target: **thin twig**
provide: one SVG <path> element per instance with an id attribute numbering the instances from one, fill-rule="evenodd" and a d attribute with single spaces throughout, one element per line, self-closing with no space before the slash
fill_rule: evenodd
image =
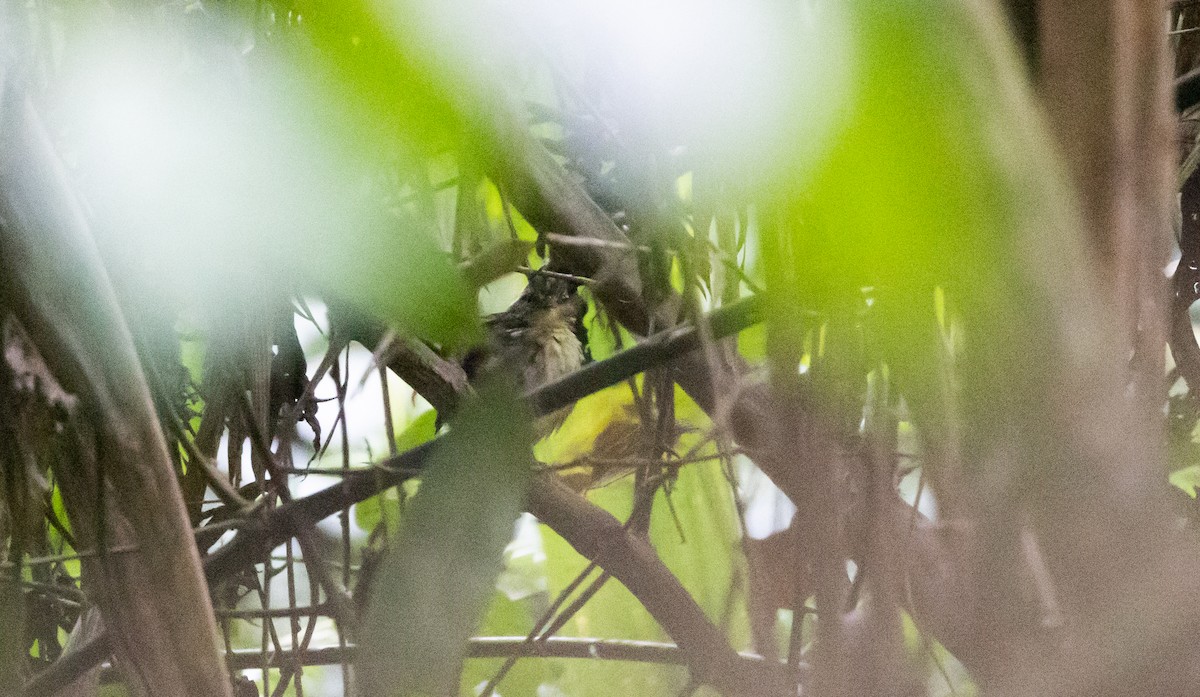
<path id="1" fill-rule="evenodd" d="M 648 246 L 588 237 L 578 237 L 552 233 L 545 233 L 546 240 L 557 245 L 586 248 L 611 249 L 648 254 L 653 250 Z"/>
<path id="2" fill-rule="evenodd" d="M 594 279 L 567 273 L 552 271 L 548 269 L 534 269 L 524 266 L 520 266 L 515 269 L 520 273 L 527 276 L 540 275 L 556 278 L 572 282 L 583 286 L 590 285 L 595 283 Z"/>

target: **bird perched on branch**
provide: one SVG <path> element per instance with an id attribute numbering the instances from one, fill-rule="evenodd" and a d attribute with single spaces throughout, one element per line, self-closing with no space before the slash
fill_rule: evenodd
<path id="1" fill-rule="evenodd" d="M 524 391 L 529 392 L 573 372 L 590 360 L 587 332 L 583 322 L 588 303 L 578 292 L 579 283 L 563 277 L 543 272 L 532 272 L 526 289 L 508 309 L 485 319 L 489 337 L 489 347 L 470 352 L 462 362 L 469 379 L 498 365 L 515 372 Z M 549 435 L 564 422 L 572 409 L 569 405 L 539 419 L 534 430 L 539 438 Z"/>

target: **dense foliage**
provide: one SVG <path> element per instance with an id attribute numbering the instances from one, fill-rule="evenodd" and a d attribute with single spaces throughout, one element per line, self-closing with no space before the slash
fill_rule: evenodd
<path id="1" fill-rule="evenodd" d="M 1190 390 L 1200 359 L 1189 316 L 1200 259 L 1198 152 L 1185 153 L 1178 259 L 1169 260 L 1176 155 L 1169 146 L 1169 36 L 1182 74 L 1192 67 L 1197 14 L 1188 2 L 1163 13 L 1123 0 L 1085 11 L 1064 0 L 998 3 L 984 0 L 594 3 L 240 1 L 144 4 L 5 2 L 0 17 L 0 572 L 0 685 L 6 694 L 582 695 L 1121 694 L 1188 694 L 1194 662 L 1196 409 Z M 496 340 L 541 336 L 526 286 L 547 278 L 576 287 L 586 309 L 573 333 L 588 364 L 557 381 L 529 381 L 531 359 Z"/>

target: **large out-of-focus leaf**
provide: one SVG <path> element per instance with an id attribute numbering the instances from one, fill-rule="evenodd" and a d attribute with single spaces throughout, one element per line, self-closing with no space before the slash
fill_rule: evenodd
<path id="1" fill-rule="evenodd" d="M 130 666 L 129 675 L 136 689 L 182 695 L 225 695 L 229 692 L 216 648 L 216 626 L 186 514 L 145 377 L 107 269 L 102 266 L 87 220 L 32 99 L 15 85 L 5 83 L 0 105 L 0 250 L 7 306 L 37 340 L 36 351 L 27 339 L 23 357 L 39 390 L 60 382 L 58 390 L 79 397 L 76 401 L 55 397 L 65 425 L 61 449 L 50 462 L 73 518 L 75 539 L 96 549 L 130 543 L 141 548 L 138 555 L 116 555 L 96 562 L 89 586 L 104 615 L 116 657 Z"/>
<path id="2" fill-rule="evenodd" d="M 1128 398 L 1129 349 L 1115 323 L 1115 305 L 1105 308 L 1111 279 L 1101 279 L 1080 228 L 1046 128 L 995 1 L 854 2 L 844 4 L 853 20 L 859 53 L 853 100 L 828 155 L 793 178 L 792 190 L 771 221 L 780 254 L 769 258 L 779 311 L 805 305 L 840 310 L 864 285 L 876 288 L 877 346 L 920 426 L 954 453 L 944 459 L 979 487 L 963 501 L 982 517 L 983 549 L 1006 549 L 1032 519 L 1067 614 L 1069 656 L 1087 659 L 1059 661 L 1044 671 L 1002 671 L 996 691 L 1028 692 L 1030 684 L 1070 683 L 1129 656 L 1130 646 L 1144 646 L 1171 632 L 1162 623 L 1152 632 L 1143 618 L 1169 616 L 1149 600 L 1110 607 L 1109 597 L 1147 598 L 1136 589 L 1150 569 L 1174 568 L 1154 534 L 1141 535 L 1130 521 L 1112 516 L 1096 501 L 1119 501 L 1135 520 L 1155 520 L 1155 491 L 1149 415 L 1128 418 L 1138 400 Z M 1020 596 L 1019 583 L 992 571 L 1004 567 L 999 554 L 980 562 L 976 593 L 981 616 L 1002 616 Z M 953 373 L 932 349 L 938 339 L 934 297 L 942 287 L 950 323 L 964 331 L 964 348 L 953 356 Z M 1138 561 L 1114 566 L 1113 561 L 1125 544 Z M 932 457 L 925 464 L 932 483 L 939 479 Z"/>
<path id="3" fill-rule="evenodd" d="M 1058 307 L 1073 307 L 1070 323 L 1081 359 L 1100 360 L 1099 350 L 1081 339 L 1094 331 L 1097 303 L 1082 282 L 1071 283 L 1061 271 L 1088 268 L 1071 220 L 1063 181 L 1054 165 L 1052 145 L 1042 125 L 1000 17 L 987 2 L 872 2 L 865 0 L 844 6 L 854 29 L 856 53 L 853 95 L 826 155 L 797 169 L 787 187 L 773 192 L 777 208 L 771 224 L 783 246 L 764 258 L 779 291 L 777 310 L 850 308 L 865 286 L 876 288 L 879 350 L 913 388 L 939 389 L 930 363 L 920 358 L 931 344 L 935 288 L 943 287 L 970 334 L 975 359 L 963 365 L 965 409 L 972 413 L 968 437 L 986 440 L 971 452 L 985 460 L 988 447 L 1011 448 L 1011 428 L 1046 440 L 1029 446 L 1049 449 L 1027 459 L 1041 464 L 1063 460 L 1046 428 L 1054 420 L 1054 399 L 1028 399 L 1047 389 L 1050 366 L 1059 365 L 1053 336 L 1069 323 L 1051 314 L 1051 292 Z"/>
<path id="4" fill-rule="evenodd" d="M 296 44 L 300 52 L 309 40 L 318 48 L 320 66 L 325 72 L 323 77 L 353 103 L 363 120 L 385 118 L 412 143 L 426 150 L 435 151 L 454 143 L 462 120 L 453 102 L 462 96 L 456 91 L 455 78 L 445 63 L 425 47 L 419 24 L 422 7 L 433 3 L 404 1 L 387 3 L 385 11 L 392 14 L 402 28 L 393 32 L 382 19 L 385 4 L 368 0 L 306 0 L 300 10 L 306 29 L 297 33 Z"/>
<path id="5" fill-rule="evenodd" d="M 548 606 L 546 559 L 539 525 L 531 515 L 520 519 L 517 535 L 505 550 L 505 568 L 496 584 L 497 589 L 480 630 L 481 636 L 525 636 L 532 630 L 534 621 L 542 616 Z M 536 659 L 519 661 L 500 684 L 498 694 L 510 697 L 537 695 L 539 686 L 552 682 L 561 672 L 560 661 Z M 478 659 L 467 662 L 462 675 L 461 695 L 472 697 L 496 674 L 504 659 Z"/>
<path id="6" fill-rule="evenodd" d="M 76 164 L 76 176 L 93 209 L 102 250 L 140 302 L 191 301 L 219 314 L 221 302 L 243 304 L 261 297 L 263 287 L 282 294 L 306 290 L 347 300 L 393 324 L 446 346 L 477 341 L 480 335 L 472 292 L 439 244 L 432 212 L 413 204 L 413 187 L 426 186 L 423 157 L 445 146 L 455 123 L 433 85 L 437 82 L 417 65 L 399 71 L 398 49 L 371 33 L 372 24 L 346 6 L 333 13 L 313 12 L 304 18 L 309 34 L 284 32 L 277 42 L 265 42 L 241 59 L 194 60 L 221 48 L 221 37 L 201 31 L 182 47 L 144 30 L 97 30 L 94 35 L 72 36 L 69 70 L 56 107 L 66 117 L 64 146 Z"/>
<path id="7" fill-rule="evenodd" d="M 948 275 L 964 271 L 961 264 L 968 249 L 982 255 L 1011 201 L 996 196 L 996 167 L 980 161 L 982 147 L 988 147 L 984 109 L 961 61 L 977 60 L 978 49 L 935 14 L 932 4 L 859 2 L 849 4 L 858 36 L 853 108 L 845 112 L 831 149 L 814 171 L 809 165 L 793 183 L 798 189 L 785 223 L 793 238 L 798 278 L 804 279 L 809 302 L 831 302 L 835 294 L 853 292 L 864 286 L 931 285 Z M 779 255 L 763 255 L 768 264 L 785 264 L 788 259 Z"/>
<path id="8" fill-rule="evenodd" d="M 359 664 L 359 694 L 375 696 L 444 694 L 457 683 L 466 640 L 478 625 L 500 569 L 501 555 L 513 532 L 513 524 L 521 510 L 530 476 L 531 427 L 512 387 L 494 381 L 481 387 L 478 398 L 468 403 L 453 423 L 452 431 L 434 455 L 399 537 L 385 559 L 366 611 Z"/>

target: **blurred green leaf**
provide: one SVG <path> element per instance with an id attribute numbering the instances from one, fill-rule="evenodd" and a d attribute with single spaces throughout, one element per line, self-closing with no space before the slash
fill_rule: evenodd
<path id="1" fill-rule="evenodd" d="M 427 410 L 416 417 L 401 433 L 396 436 L 396 447 L 398 452 L 409 450 L 433 439 L 436 433 L 437 412 L 433 410 Z"/>
<path id="2" fill-rule="evenodd" d="M 380 575 L 366 609 L 359 662 L 360 694 L 375 696 L 393 695 L 444 694 L 457 683 L 466 640 L 478 626 L 500 569 L 501 554 L 512 536 L 513 524 L 521 510 L 530 476 L 532 431 L 516 390 L 495 380 L 482 386 L 477 397 L 466 404 L 453 423 L 452 431 L 432 456 L 420 490 L 409 507 L 405 525 L 381 565 Z"/>
<path id="3" fill-rule="evenodd" d="M 1178 488 L 1194 499 L 1197 495 L 1197 489 L 1200 488 L 1200 465 L 1191 465 L 1171 472 L 1169 476 L 1169 483 Z"/>
<path id="4" fill-rule="evenodd" d="M 879 3 L 863 0 L 844 5 L 856 35 L 852 97 L 826 153 L 797 165 L 788 185 L 772 192 L 763 254 L 777 318 L 792 319 L 774 326 L 791 331 L 804 322 L 803 309 L 818 309 L 852 322 L 864 287 L 873 287 L 872 322 L 878 321 L 875 347 L 915 408 L 944 389 L 944 375 L 928 356 L 939 329 L 935 303 L 939 287 L 945 290 L 944 324 L 961 323 L 970 338 L 970 360 L 962 361 L 956 388 L 963 396 L 965 458 L 993 464 L 992 448 L 1013 454 L 1020 465 L 994 480 L 1006 486 L 1026 476 L 1044 481 L 1050 471 L 1087 477 L 1083 454 L 1056 433 L 1055 367 L 1089 361 L 1088 370 L 1107 371 L 1110 352 L 1100 300 L 1076 272 L 1089 266 L 1051 141 L 998 10 L 992 3 L 926 2 Z M 791 354 L 799 354 L 797 332 L 785 337 Z M 1072 307 L 1069 320 L 1057 308 Z"/>
<path id="5" fill-rule="evenodd" d="M 910 3 L 854 2 L 845 7 L 856 36 L 851 98 L 823 156 L 797 163 L 788 188 L 774 192 L 783 212 L 776 221 L 787 240 L 787 249 L 761 257 L 778 278 L 791 278 L 794 286 L 780 309 L 843 306 L 869 285 L 929 301 L 936 285 L 972 289 L 966 300 L 1009 298 L 1016 289 L 1006 282 L 1013 251 L 1005 246 L 1017 222 L 1037 195 L 1029 179 L 1041 176 L 1045 192 L 1060 188 L 1054 177 L 1021 166 L 1038 131 L 1014 123 L 1038 118 L 1011 76 L 1019 74 L 1010 49 L 994 38 L 981 36 L 992 16 L 954 2 Z M 891 350 L 901 349 L 906 338 L 888 336 Z M 1022 137 L 1001 142 L 999 138 L 1020 132 Z M 928 306 L 905 309 L 928 314 Z M 895 323 L 906 334 L 912 331 L 899 321 Z"/>
<path id="6" fill-rule="evenodd" d="M 853 107 L 845 112 L 831 149 L 818 166 L 794 180 L 798 191 L 784 220 L 804 222 L 790 226 L 792 254 L 763 254 L 767 265 L 794 264 L 785 271 L 803 283 L 804 298 L 826 307 L 837 297 L 871 285 L 930 284 L 952 271 L 958 253 L 983 237 L 980 220 L 994 220 L 1005 203 L 986 197 L 994 190 L 984 186 L 994 173 L 978 164 L 976 148 L 981 128 L 978 111 L 984 107 L 969 90 L 957 63 L 975 52 L 934 17 L 934 7 L 859 2 L 848 5 L 858 32 Z"/>
<path id="7" fill-rule="evenodd" d="M 413 204 L 412 189 L 422 186 L 428 154 L 445 149 L 459 129 L 444 97 L 447 86 L 384 33 L 360 2 L 330 10 L 324 2 L 304 7 L 304 31 L 284 31 L 277 41 L 262 42 L 237 65 L 238 80 L 230 80 L 230 66 L 220 61 L 195 65 L 161 59 L 179 49 L 167 37 L 136 29 L 86 37 L 95 47 L 76 56 L 58 107 L 69 116 L 67 146 L 77 161 L 81 188 L 94 205 L 100 247 L 122 275 L 148 297 L 186 302 L 243 304 L 261 297 L 263 286 L 280 293 L 311 292 L 344 299 L 398 327 L 445 346 L 462 346 L 481 339 L 473 292 L 439 244 L 432 212 Z M 212 51 L 207 38 L 196 40 L 195 51 Z"/>

